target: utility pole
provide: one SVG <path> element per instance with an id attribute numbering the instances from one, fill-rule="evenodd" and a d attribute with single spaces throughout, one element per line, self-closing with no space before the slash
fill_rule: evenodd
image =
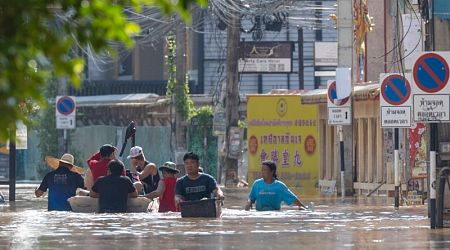
<path id="1" fill-rule="evenodd" d="M 68 139 L 67 129 L 57 129 L 58 147 L 58 156 L 60 156 L 67 152 L 68 152 L 68 148 L 67 137 Z M 58 91 L 57 89 L 58 96 L 64 96 L 68 95 L 68 85 L 67 78 L 61 76 L 58 80 Z M 55 107 L 57 101 L 55 95 Z"/>
<path id="2" fill-rule="evenodd" d="M 353 32 L 353 0 L 338 0 L 338 22 L 337 26 L 338 30 L 338 68 L 352 68 L 352 75 L 351 79 L 353 79 L 353 39 L 354 35 Z M 342 198 L 346 195 L 352 195 L 353 191 L 353 136 L 352 125 L 348 126 L 339 126 L 338 131 L 340 140 L 339 153 L 341 165 L 341 178 L 340 185 Z"/>
<path id="3" fill-rule="evenodd" d="M 9 201 L 15 201 L 16 199 L 16 152 L 17 154 L 15 140 L 16 142 L 16 129 L 10 129 L 9 153 Z"/>
<path id="4" fill-rule="evenodd" d="M 437 196 L 436 191 L 436 169 L 442 167 L 438 165 L 439 161 L 437 157 L 439 150 L 439 142 L 448 140 L 447 132 L 450 126 L 446 123 L 430 123 L 430 152 L 429 181 L 429 207 L 430 227 L 434 228 L 442 222 L 437 220 L 436 211 L 436 200 Z M 450 34 L 450 21 L 436 17 L 435 13 L 439 12 L 438 6 L 436 4 L 433 0 L 431 4 L 430 22 L 428 24 L 428 31 L 429 35 L 427 39 L 426 46 L 426 51 L 446 51 L 450 50 L 449 36 Z"/>
<path id="5" fill-rule="evenodd" d="M 226 61 L 227 71 L 225 108 L 226 126 L 226 136 L 225 141 L 226 145 L 225 166 L 225 186 L 235 186 L 238 182 L 238 160 L 229 157 L 230 128 L 238 126 L 239 112 L 239 96 L 238 79 L 239 75 L 238 70 L 238 49 L 240 37 L 240 18 L 234 11 L 227 29 L 227 63 Z"/>
<path id="6" fill-rule="evenodd" d="M 175 90 L 173 94 L 173 98 L 172 105 L 176 103 L 177 97 L 182 94 L 186 77 L 186 59 L 185 55 L 186 49 L 186 27 L 184 23 L 179 19 L 176 28 L 176 57 L 175 61 L 176 65 L 176 85 Z M 184 119 L 182 114 L 176 105 L 175 106 L 175 150 L 183 150 L 187 148 L 186 145 L 185 130 L 182 123 Z"/>

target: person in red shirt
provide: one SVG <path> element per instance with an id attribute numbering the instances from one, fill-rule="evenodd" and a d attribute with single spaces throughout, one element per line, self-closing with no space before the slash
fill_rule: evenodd
<path id="1" fill-rule="evenodd" d="M 116 147 L 115 147 L 110 144 L 106 144 L 102 146 L 101 146 L 98 152 L 91 156 L 87 161 L 87 163 L 89 167 L 90 173 L 92 176 L 92 183 L 96 183 L 95 182 L 99 177 L 108 175 L 108 165 L 110 161 L 116 158 L 116 151 L 117 151 Z M 125 177 L 125 170 L 123 170 L 121 175 Z"/>
<path id="2" fill-rule="evenodd" d="M 177 180 L 176 175 L 180 171 L 176 168 L 176 164 L 172 162 L 167 162 L 162 166 L 158 168 L 162 173 L 163 179 L 159 181 L 158 186 L 156 190 L 146 195 L 147 198 L 152 199 L 159 197 L 159 201 L 160 203 L 159 208 L 159 212 L 178 212 L 178 211 L 175 205 L 175 185 Z"/>

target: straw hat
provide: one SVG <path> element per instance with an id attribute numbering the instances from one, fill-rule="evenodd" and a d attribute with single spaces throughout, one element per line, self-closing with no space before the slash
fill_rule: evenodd
<path id="1" fill-rule="evenodd" d="M 73 155 L 66 153 L 59 159 L 56 158 L 51 156 L 46 156 L 45 159 L 47 163 L 52 169 L 56 169 L 59 167 L 59 163 L 62 162 L 67 164 L 72 165 L 71 171 L 80 174 L 84 174 L 84 169 L 75 165 L 74 164 L 74 159 Z"/>
<path id="2" fill-rule="evenodd" d="M 2 146 L 4 147 L 0 147 L 0 153 L 5 154 L 9 154 L 9 148 L 8 150 L 6 146 Z"/>

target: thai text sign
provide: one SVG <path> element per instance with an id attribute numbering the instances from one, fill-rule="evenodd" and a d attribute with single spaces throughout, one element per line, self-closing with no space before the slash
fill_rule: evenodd
<path id="1" fill-rule="evenodd" d="M 414 114 L 415 120 L 422 121 L 450 121 L 449 110 L 449 102 L 450 100 L 448 95 L 433 95 L 433 99 L 430 99 L 429 95 L 414 95 Z"/>
<path id="2" fill-rule="evenodd" d="M 415 61 L 413 71 L 414 86 L 413 91 L 413 105 L 414 121 L 430 122 L 449 122 L 450 120 L 449 116 L 450 110 L 449 101 L 450 103 L 450 87 L 449 80 L 450 72 L 449 68 L 450 56 L 450 52 L 423 52 Z"/>
<path id="3" fill-rule="evenodd" d="M 395 73 L 391 74 L 384 74 L 380 75 L 380 81 L 381 85 L 380 94 L 380 107 L 381 127 L 386 128 L 390 127 L 394 128 L 398 128 L 402 127 L 407 128 L 411 127 L 411 94 L 411 74 L 398 74 Z"/>
<path id="4" fill-rule="evenodd" d="M 300 187 L 300 193 L 318 193 L 317 187 L 318 183 L 319 161 L 319 150 L 318 125 L 317 110 L 315 105 L 311 105 L 301 104 L 300 95 L 253 95 L 248 97 L 247 107 L 248 129 L 248 160 L 249 164 L 248 181 L 251 183 L 255 180 L 261 177 L 261 162 L 265 160 L 271 160 L 277 163 L 277 171 L 279 179 L 291 187 Z"/>

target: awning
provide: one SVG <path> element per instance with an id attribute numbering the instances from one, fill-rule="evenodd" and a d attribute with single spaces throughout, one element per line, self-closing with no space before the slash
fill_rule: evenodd
<path id="1" fill-rule="evenodd" d="M 77 107 L 82 107 L 105 106 L 120 106 L 124 105 L 131 106 L 152 105 L 165 103 L 170 101 L 170 100 L 155 94 L 149 93 L 147 94 L 133 94 L 111 95 L 85 96 L 75 96 L 75 100 Z"/>
<path id="2" fill-rule="evenodd" d="M 367 100 L 371 100 L 375 99 L 379 97 L 380 89 L 380 83 L 367 82 L 369 83 L 354 85 L 353 90 L 353 97 L 355 101 Z M 301 95 L 301 99 L 303 104 L 312 104 L 327 103 L 327 89 L 315 89 L 306 92 Z"/>

